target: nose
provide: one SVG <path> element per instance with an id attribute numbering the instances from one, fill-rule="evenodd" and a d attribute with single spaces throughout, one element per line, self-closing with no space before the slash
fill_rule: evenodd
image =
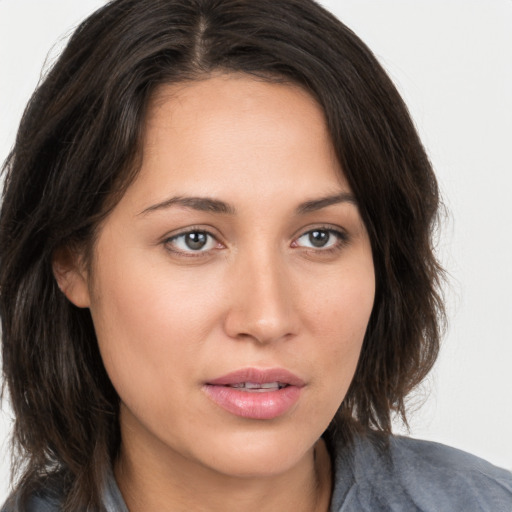
<path id="1" fill-rule="evenodd" d="M 278 256 L 263 256 L 259 254 L 245 258 L 240 257 L 235 266 L 235 270 L 232 274 L 231 279 L 229 309 L 225 317 L 224 331 L 231 337 L 238 339 L 250 339 L 262 344 L 269 343 L 289 338 L 297 334 L 299 323 L 299 319 L 294 302 L 294 288 L 290 273 L 285 264 Z"/>

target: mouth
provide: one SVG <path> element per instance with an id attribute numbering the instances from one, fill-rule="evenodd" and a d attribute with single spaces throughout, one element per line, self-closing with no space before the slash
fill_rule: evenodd
<path id="1" fill-rule="evenodd" d="M 248 382 L 243 382 L 226 386 L 236 389 L 247 392 L 264 392 L 277 391 L 284 388 L 288 386 L 288 384 L 280 382 L 269 382 L 258 384 L 260 383 Z"/>
<path id="2" fill-rule="evenodd" d="M 260 389 L 269 388 L 278 389 L 288 386 L 304 387 L 305 383 L 303 380 L 291 372 L 283 368 L 270 368 L 266 369 L 252 368 L 243 368 L 209 381 L 207 384 L 231 387 L 242 389 Z"/>
<path id="3" fill-rule="evenodd" d="M 213 402 L 229 413 L 240 417 L 259 420 L 267 420 L 276 418 L 289 412 L 298 401 L 300 397 L 302 389 L 305 385 L 304 381 L 289 371 L 281 368 L 267 369 L 246 368 L 228 374 L 210 381 L 203 386 L 204 391 Z"/>

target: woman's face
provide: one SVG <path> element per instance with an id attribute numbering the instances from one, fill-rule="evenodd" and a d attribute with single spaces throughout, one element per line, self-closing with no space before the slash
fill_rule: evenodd
<path id="1" fill-rule="evenodd" d="M 341 404 L 353 377 L 374 299 L 374 269 L 368 236 L 350 189 L 334 155 L 321 108 L 308 94 L 296 86 L 258 81 L 242 75 L 220 75 L 198 82 L 162 87 L 152 101 L 147 118 L 141 172 L 100 228 L 90 274 L 78 270 L 67 294 L 78 305 L 90 308 L 105 367 L 120 397 L 123 449 L 137 453 L 148 464 L 183 463 L 231 475 L 266 475 L 286 472 L 308 455 Z"/>

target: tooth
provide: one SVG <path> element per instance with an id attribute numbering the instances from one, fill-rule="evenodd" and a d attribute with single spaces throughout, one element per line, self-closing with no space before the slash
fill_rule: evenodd
<path id="1" fill-rule="evenodd" d="M 261 383 L 246 382 L 244 386 L 248 389 L 272 389 L 278 387 L 278 386 L 277 382 Z"/>
<path id="2" fill-rule="evenodd" d="M 261 392 L 271 390 L 278 390 L 287 386 L 280 382 L 268 382 L 264 383 L 246 382 L 242 382 L 240 383 L 235 383 L 228 386 L 230 387 L 240 389 L 244 389 L 248 391 Z"/>
<path id="3" fill-rule="evenodd" d="M 279 384 L 277 382 L 273 382 L 271 383 L 265 383 L 260 386 L 261 388 L 270 389 L 277 389 L 279 388 Z"/>

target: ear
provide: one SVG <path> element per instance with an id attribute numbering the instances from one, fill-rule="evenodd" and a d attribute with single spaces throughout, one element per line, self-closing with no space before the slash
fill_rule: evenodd
<path id="1" fill-rule="evenodd" d="M 76 251 L 68 247 L 63 247 L 56 250 L 53 255 L 52 261 L 52 265 L 54 276 L 60 289 L 68 299 L 71 302 L 78 307 L 82 308 L 86 308 L 90 306 L 90 297 L 88 283 L 88 276 L 82 256 Z"/>

